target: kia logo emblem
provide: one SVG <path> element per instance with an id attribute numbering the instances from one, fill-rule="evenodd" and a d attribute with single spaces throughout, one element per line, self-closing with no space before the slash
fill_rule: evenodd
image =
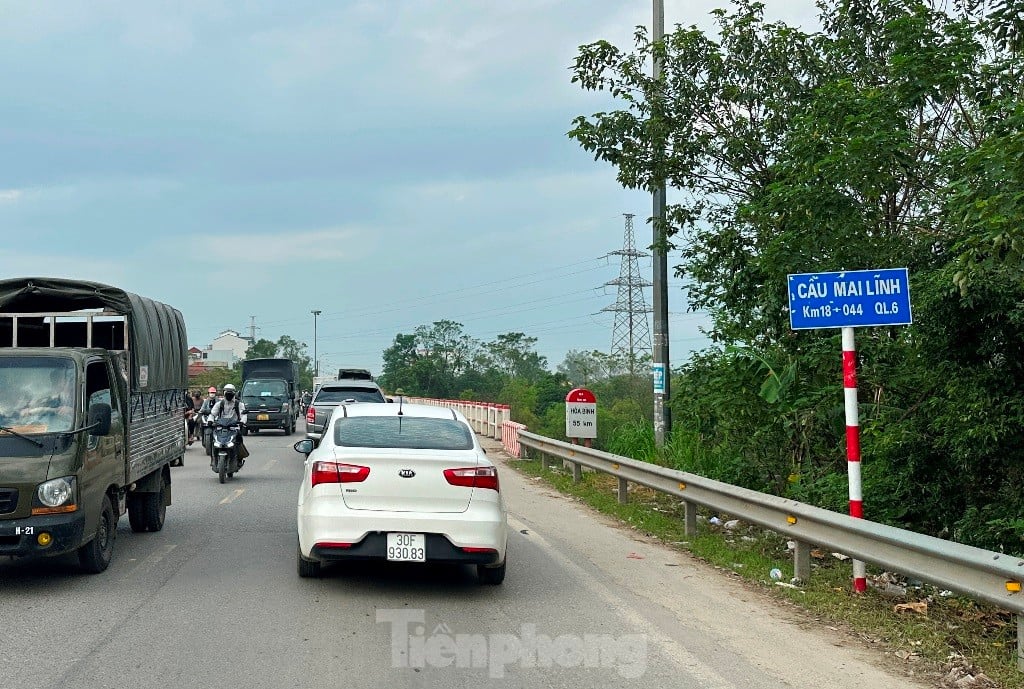
<path id="1" fill-rule="evenodd" d="M 415 472 L 410 469 L 403 469 L 398 472 L 400 477 L 406 478 L 410 478 L 415 476 Z"/>

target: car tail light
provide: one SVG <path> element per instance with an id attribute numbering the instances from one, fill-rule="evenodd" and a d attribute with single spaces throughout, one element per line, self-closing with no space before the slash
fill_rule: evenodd
<path id="1" fill-rule="evenodd" d="M 316 412 L 315 407 L 311 406 L 307 408 L 306 417 L 306 423 L 311 424 L 315 423 L 316 416 Z"/>
<path id="2" fill-rule="evenodd" d="M 352 483 L 365 481 L 371 471 L 369 467 L 341 463 L 318 461 L 313 463 L 312 474 L 312 486 L 328 483 Z"/>
<path id="3" fill-rule="evenodd" d="M 443 472 L 447 481 L 450 485 L 487 489 L 499 490 L 497 470 L 494 466 L 486 466 L 482 467 L 476 467 L 448 469 Z"/>

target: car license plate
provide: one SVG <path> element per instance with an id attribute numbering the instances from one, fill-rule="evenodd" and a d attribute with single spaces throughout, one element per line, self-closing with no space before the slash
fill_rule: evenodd
<path id="1" fill-rule="evenodd" d="M 425 562 L 425 534 L 403 533 L 387 533 L 387 560 L 392 561 L 402 561 Z"/>
<path id="2" fill-rule="evenodd" d="M 258 414 L 256 418 L 257 418 L 257 421 L 268 421 L 269 419 L 269 415 L 267 414 Z"/>

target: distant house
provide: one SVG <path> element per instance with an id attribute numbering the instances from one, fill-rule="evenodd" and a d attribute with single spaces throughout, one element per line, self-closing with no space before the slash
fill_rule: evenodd
<path id="1" fill-rule="evenodd" d="M 250 343 L 250 338 L 242 337 L 238 332 L 231 330 L 224 330 L 204 349 L 195 346 L 189 347 L 188 356 L 189 365 L 188 370 L 190 378 L 194 378 L 204 372 L 216 368 L 232 368 L 236 362 L 244 358 Z"/>
<path id="2" fill-rule="evenodd" d="M 211 343 L 207 350 L 208 352 L 221 351 L 227 351 L 231 353 L 232 358 L 228 359 L 228 365 L 231 366 L 238 360 L 244 359 L 247 350 L 251 342 L 250 338 L 241 336 L 238 332 L 231 330 L 225 330 L 218 335 Z M 212 357 L 208 356 L 205 358 L 209 359 Z"/>

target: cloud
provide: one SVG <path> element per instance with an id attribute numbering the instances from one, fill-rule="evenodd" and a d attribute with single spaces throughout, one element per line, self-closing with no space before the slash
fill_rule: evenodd
<path id="1" fill-rule="evenodd" d="M 203 261 L 217 263 L 236 263 L 236 256 L 243 255 L 245 264 L 284 264 L 293 262 L 355 260 L 366 254 L 365 238 L 371 233 L 363 229 L 349 228 L 330 228 L 317 230 L 268 234 L 237 234 L 227 235 L 212 233 L 203 238 L 204 249 L 197 257 Z"/>
<path id="2" fill-rule="evenodd" d="M 0 275 L 7 277 L 19 276 L 30 277 L 48 276 L 93 281 L 109 284 L 120 284 L 125 280 L 126 270 L 125 262 L 121 260 L 92 258 L 86 259 L 78 252 L 60 253 L 45 253 L 5 250 L 0 256 Z"/>
<path id="3" fill-rule="evenodd" d="M 4 204 L 15 203 L 24 196 L 24 191 L 20 189 L 0 189 L 0 204 Z"/>

